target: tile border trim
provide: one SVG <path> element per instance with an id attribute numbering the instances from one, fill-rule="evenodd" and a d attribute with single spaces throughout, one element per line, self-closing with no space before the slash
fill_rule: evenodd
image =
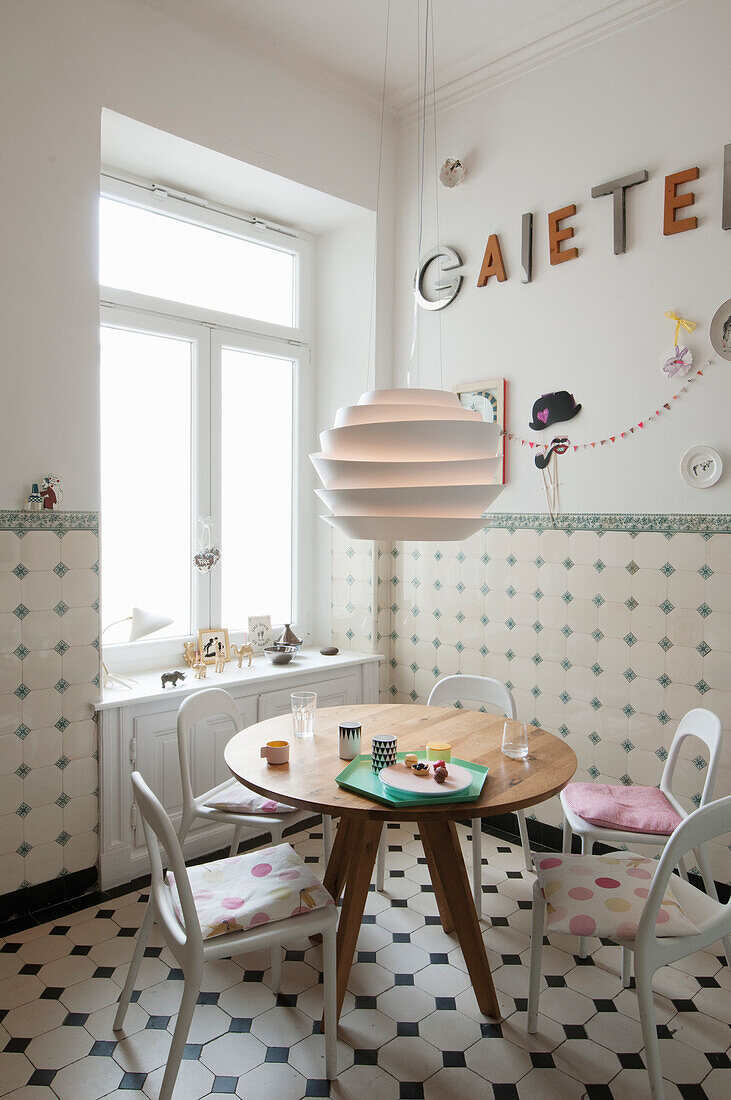
<path id="1" fill-rule="evenodd" d="M 87 530 L 99 534 L 99 511 L 74 510 L 64 511 L 63 510 L 34 512 L 18 509 L 0 509 L 0 531 L 12 531 L 22 537 L 25 532 L 33 530 L 51 530 L 60 535 L 72 530 Z"/>
<path id="2" fill-rule="evenodd" d="M 633 535 L 643 533 L 660 533 L 669 536 L 679 533 L 690 533 L 710 536 L 714 534 L 731 534 L 731 514 L 693 514 L 676 513 L 662 514 L 604 513 L 568 513 L 558 514 L 552 523 L 550 515 L 538 513 L 508 513 L 490 512 L 484 519 L 485 525 L 484 530 L 504 528 L 512 532 L 527 529 L 541 531 L 559 530 L 570 533 L 574 531 L 589 531 L 601 534 L 610 531 L 624 532 Z"/>

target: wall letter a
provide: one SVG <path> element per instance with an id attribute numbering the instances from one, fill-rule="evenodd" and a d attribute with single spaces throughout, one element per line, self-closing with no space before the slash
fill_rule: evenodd
<path id="1" fill-rule="evenodd" d="M 497 234 L 493 234 L 489 236 L 477 282 L 478 287 L 485 286 L 490 276 L 496 276 L 499 282 L 506 281 L 507 277 L 499 241 Z"/>

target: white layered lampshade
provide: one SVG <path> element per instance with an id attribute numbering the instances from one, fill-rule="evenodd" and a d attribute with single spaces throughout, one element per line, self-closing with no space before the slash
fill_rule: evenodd
<path id="1" fill-rule="evenodd" d="M 310 456 L 324 488 L 316 492 L 332 514 L 321 517 L 352 539 L 461 541 L 481 528 L 484 513 L 504 487 L 494 482 L 499 469 L 500 425 L 485 423 L 477 412 L 463 408 L 456 395 L 442 390 L 393 389 L 365 392 L 356 405 L 338 409 L 333 428 L 320 433 L 322 452 Z"/>

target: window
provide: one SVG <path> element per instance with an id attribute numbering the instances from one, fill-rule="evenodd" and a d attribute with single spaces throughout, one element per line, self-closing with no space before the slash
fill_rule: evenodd
<path id="1" fill-rule="evenodd" d="M 301 596 L 309 590 L 310 532 L 299 520 L 301 493 L 311 488 L 300 422 L 310 415 L 308 358 L 299 290 L 307 258 L 306 241 L 257 228 L 244 221 L 167 198 L 163 211 L 146 209 L 140 202 L 160 203 L 141 188 L 115 184 L 113 196 L 102 196 L 100 218 L 101 321 L 102 611 L 104 628 L 130 614 L 135 605 L 171 618 L 172 624 L 143 645 L 154 655 L 165 651 L 165 639 L 180 639 L 212 625 L 245 631 L 249 615 L 270 614 L 274 625 L 292 621 L 307 629 L 309 610 Z M 221 563 L 209 574 L 200 574 L 192 564 L 200 533 L 199 517 L 213 516 L 214 537 L 221 550 Z M 116 644 L 127 637 L 122 625 L 106 637 Z M 303 467 L 307 471 L 305 488 L 299 486 Z"/>

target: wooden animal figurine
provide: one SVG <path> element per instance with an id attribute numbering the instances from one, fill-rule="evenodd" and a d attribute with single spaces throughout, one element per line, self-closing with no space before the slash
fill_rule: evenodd
<path id="1" fill-rule="evenodd" d="M 185 680 L 186 676 L 182 671 L 174 671 L 161 675 L 161 684 L 163 690 L 169 684 L 174 687 L 178 687 L 178 680 Z"/>
<path id="2" fill-rule="evenodd" d="M 201 654 L 196 650 L 194 669 L 195 669 L 195 678 L 200 679 L 205 679 L 207 675 L 207 666 Z"/>
<path id="3" fill-rule="evenodd" d="M 238 668 L 241 669 L 244 658 L 248 656 L 248 667 L 251 666 L 253 654 L 253 649 L 251 644 L 242 643 L 240 646 L 232 645 L 231 649 L 233 653 L 237 658 L 238 662 Z"/>
<path id="4" fill-rule="evenodd" d="M 195 663 L 196 653 L 196 648 L 195 643 L 191 641 L 184 642 L 183 651 L 183 657 L 186 664 L 189 668 L 193 668 Z"/>
<path id="5" fill-rule="evenodd" d="M 214 667 L 216 673 L 223 673 L 224 671 L 226 660 L 225 653 L 225 649 L 222 642 L 221 644 L 220 640 L 217 644 L 215 658 Z"/>

